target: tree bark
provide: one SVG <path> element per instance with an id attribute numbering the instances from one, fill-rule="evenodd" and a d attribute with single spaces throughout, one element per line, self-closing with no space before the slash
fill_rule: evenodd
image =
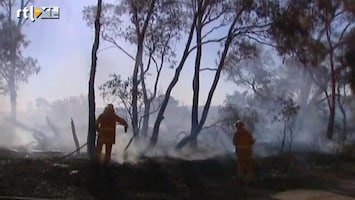
<path id="1" fill-rule="evenodd" d="M 200 69 L 202 54 L 202 34 L 203 24 L 202 20 L 203 14 L 200 14 L 197 19 L 196 30 L 196 39 L 197 47 L 195 60 L 195 64 L 193 80 L 192 86 L 193 92 L 192 108 L 191 117 L 191 126 L 190 135 L 193 135 L 197 130 L 199 122 L 198 110 L 199 106 L 200 76 Z M 199 4 L 198 13 L 203 13 L 205 12 L 201 1 Z M 197 137 L 194 141 L 192 137 L 191 147 L 192 146 L 195 150 L 197 147 Z"/>
<path id="2" fill-rule="evenodd" d="M 339 108 L 343 116 L 343 128 L 341 133 L 339 137 L 341 141 L 345 141 L 347 137 L 347 117 L 346 112 L 344 108 L 344 102 L 345 100 L 343 99 L 343 103 L 342 101 L 341 99 L 340 90 L 340 84 L 338 84 L 337 91 L 338 95 L 336 96 L 338 97 L 337 100 Z M 344 86 L 344 98 L 346 98 L 346 94 L 345 83 Z"/>
<path id="3" fill-rule="evenodd" d="M 15 80 L 15 75 L 12 75 L 10 78 L 9 83 L 8 81 L 8 86 L 10 98 L 11 112 L 11 119 L 13 120 L 17 120 L 17 94 Z"/>
<path id="4" fill-rule="evenodd" d="M 100 29 L 101 27 L 100 20 L 102 5 L 102 0 L 98 0 L 97 7 L 96 17 L 95 22 L 95 37 L 92 50 L 92 54 L 90 74 L 88 93 L 89 111 L 89 124 L 88 128 L 87 145 L 87 150 L 89 158 L 92 162 L 96 160 L 96 153 L 95 149 L 96 145 L 95 146 L 96 140 L 96 129 L 95 108 L 95 80 L 97 61 L 97 53 L 99 46 Z"/>
<path id="5" fill-rule="evenodd" d="M 147 151 L 154 147 L 156 145 L 159 134 L 159 130 L 161 123 L 164 118 L 164 114 L 168 104 L 170 97 L 172 91 L 178 81 L 182 70 L 186 60 L 189 55 L 189 51 L 190 47 L 193 37 L 197 19 L 197 15 L 195 12 L 193 19 L 190 29 L 188 38 L 182 57 L 178 66 L 175 71 L 175 72 L 174 76 L 167 89 L 161 106 L 158 112 L 157 117 L 155 121 L 152 133 L 152 136 L 150 140 L 149 144 L 147 148 Z"/>
<path id="6" fill-rule="evenodd" d="M 217 87 L 221 74 L 229 48 L 233 40 L 234 36 L 234 32 L 235 24 L 237 23 L 238 17 L 236 17 L 230 26 L 229 29 L 228 33 L 221 56 L 213 82 L 208 94 L 207 99 L 204 106 L 199 124 L 191 134 L 192 135 L 188 136 L 179 142 L 176 147 L 176 150 L 182 149 L 187 143 L 191 143 L 193 145 L 198 142 L 197 141 L 197 137 L 201 131 L 204 124 L 205 124 L 214 93 Z"/>
<path id="7" fill-rule="evenodd" d="M 80 146 L 79 141 L 77 136 L 74 122 L 72 118 L 71 119 L 71 126 L 73 138 L 77 151 L 78 149 L 77 154 L 80 154 Z"/>
<path id="8" fill-rule="evenodd" d="M 134 69 L 132 80 L 133 85 L 132 90 L 132 120 L 131 125 L 132 123 L 133 135 L 137 140 L 139 135 L 138 120 L 138 77 L 139 67 L 142 62 L 143 50 L 143 40 L 141 39 L 139 39 L 137 52 L 136 56 L 136 60 L 135 64 Z M 139 37 L 137 38 L 142 38 L 140 37 Z"/>
<path id="9" fill-rule="evenodd" d="M 149 101 L 145 103 L 144 113 L 142 125 L 141 129 L 141 133 L 142 137 L 147 138 L 148 136 L 149 123 L 150 115 L 150 105 L 151 107 L 150 101 Z"/>
<path id="10" fill-rule="evenodd" d="M 147 16 L 141 29 L 138 17 L 138 11 L 135 6 L 133 2 L 131 5 L 133 10 L 133 13 L 134 17 L 133 18 L 135 26 L 138 42 L 137 40 L 137 51 L 135 59 L 135 63 L 134 68 L 132 80 L 133 85 L 132 88 L 132 127 L 135 140 L 139 140 L 138 114 L 138 88 L 139 82 L 138 80 L 139 68 L 142 64 L 144 43 L 146 33 L 149 23 L 150 20 L 153 13 L 156 1 L 152 0 L 148 11 Z"/>
<path id="11" fill-rule="evenodd" d="M 330 35 L 330 22 L 327 22 L 326 27 L 327 31 L 326 29 L 327 38 L 330 50 L 329 56 L 330 64 L 331 87 L 331 91 L 330 108 L 330 113 L 328 121 L 327 133 L 326 134 L 327 138 L 331 140 L 333 139 L 334 127 L 335 118 L 336 98 L 336 76 L 335 72 L 334 55 L 334 51 L 333 46 L 331 42 Z"/>

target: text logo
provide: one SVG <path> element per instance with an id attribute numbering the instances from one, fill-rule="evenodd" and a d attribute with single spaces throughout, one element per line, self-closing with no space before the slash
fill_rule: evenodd
<path id="1" fill-rule="evenodd" d="M 44 19 L 59 19 L 60 17 L 60 8 L 56 6 L 43 6 L 39 7 L 32 6 L 28 7 L 24 7 L 23 9 L 18 9 L 17 12 L 17 18 L 21 18 L 22 17 L 25 19 L 29 19 L 33 22 L 37 19 L 39 18 Z"/>

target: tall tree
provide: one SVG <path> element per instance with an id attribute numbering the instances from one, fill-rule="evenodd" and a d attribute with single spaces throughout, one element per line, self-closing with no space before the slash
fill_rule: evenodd
<path id="1" fill-rule="evenodd" d="M 142 1 L 126 0 L 117 5 L 111 4 L 105 4 L 103 8 L 107 11 L 103 17 L 103 27 L 102 38 L 117 48 L 134 61 L 131 87 L 131 95 L 127 98 L 131 100 L 130 107 L 131 122 L 134 135 L 137 137 L 141 129 L 142 135 L 146 136 L 148 128 L 149 116 L 152 111 L 150 109 L 150 104 L 157 95 L 159 79 L 163 66 L 173 63 L 174 51 L 171 45 L 175 41 L 179 39 L 178 34 L 180 31 L 179 26 L 181 25 L 179 11 L 179 2 L 167 0 L 160 0 Z M 122 38 L 136 47 L 135 55 L 132 55 L 120 45 Z M 120 85 L 114 85 L 112 81 L 105 85 L 106 91 L 115 93 Z M 92 7 L 87 7 L 84 11 L 85 18 L 90 23 L 92 16 Z M 155 80 L 153 84 L 153 89 L 149 88 L 146 79 L 153 72 L 155 75 Z M 140 103 L 139 96 L 142 95 L 144 107 L 143 115 L 140 114 Z M 128 16 L 128 21 L 119 20 Z M 143 128 L 140 127 L 143 118 Z M 146 64 L 142 63 L 146 60 Z M 113 76 L 119 77 L 117 74 Z"/>
<path id="2" fill-rule="evenodd" d="M 194 31 L 196 24 L 197 18 L 200 13 L 194 12 L 192 16 L 192 19 L 188 28 L 187 34 L 187 40 L 183 52 L 175 70 L 175 73 L 165 92 L 165 94 L 162 100 L 161 105 L 158 111 L 156 119 L 153 126 L 152 135 L 150 139 L 150 141 L 147 147 L 147 150 L 152 150 L 150 149 L 154 148 L 157 143 L 159 132 L 160 125 L 164 118 L 164 114 L 170 99 L 171 93 L 178 81 L 182 70 L 187 59 L 191 52 L 190 49 L 194 33 Z"/>
<path id="3" fill-rule="evenodd" d="M 2 90 L 9 94 L 11 106 L 11 118 L 16 121 L 17 99 L 17 92 L 20 82 L 27 82 L 29 77 L 34 74 L 36 74 L 40 71 L 40 67 L 37 64 L 37 60 L 31 57 L 27 57 L 22 54 L 23 49 L 29 45 L 29 41 L 25 39 L 25 36 L 22 32 L 22 27 L 25 21 L 21 15 L 19 19 L 13 19 L 14 15 L 14 9 L 16 5 L 16 0 L 4 0 L 0 2 L 0 16 L 0 35 L 5 36 L 0 38 L 0 76 L 5 85 L 6 89 Z M 28 1 L 21 0 L 19 9 L 22 9 L 29 4 L 32 0 L 26 0 Z"/>
<path id="4" fill-rule="evenodd" d="M 188 143 L 191 143 L 195 149 L 197 146 L 197 137 L 201 131 L 206 121 L 213 96 L 219 82 L 220 76 L 225 64 L 225 61 L 229 51 L 232 46 L 240 46 L 247 41 L 259 36 L 264 33 L 270 25 L 270 21 L 268 19 L 268 13 L 273 6 L 272 2 L 264 1 L 242 1 L 214 1 L 210 2 L 202 1 L 196 1 L 197 7 L 197 13 L 202 13 L 197 17 L 196 34 L 196 42 L 197 46 L 195 64 L 195 69 L 193 81 L 193 106 L 192 104 L 191 130 L 190 135 L 181 140 L 177 146 L 177 149 L 180 149 Z M 216 68 L 211 71 L 214 71 L 214 79 L 211 86 L 205 103 L 204 104 L 201 118 L 198 117 L 198 108 L 200 91 L 199 89 L 201 68 L 202 44 L 207 42 L 202 40 L 207 36 L 201 34 L 206 25 L 216 20 L 217 27 L 213 27 L 206 31 L 210 33 L 219 27 L 225 27 L 226 30 L 221 38 L 220 38 L 215 41 L 221 41 L 222 44 Z"/>
<path id="5" fill-rule="evenodd" d="M 299 1 L 286 1 L 283 9 L 279 12 L 275 18 L 272 31 L 271 32 L 279 47 L 278 50 L 284 55 L 290 55 L 297 56 L 308 67 L 325 67 L 328 69 L 329 83 L 329 87 L 327 87 L 326 94 L 329 98 L 329 114 L 327 131 L 326 135 L 328 139 L 333 139 L 336 104 L 336 91 L 338 78 L 340 74 L 345 68 L 341 63 L 339 58 L 344 47 L 345 41 L 345 37 L 350 30 L 355 24 L 354 15 L 354 1 L 344 0 L 319 0 L 315 1 L 307 0 L 301 0 Z"/>
<path id="6" fill-rule="evenodd" d="M 97 4 L 97 8 L 95 22 L 95 35 L 91 56 L 91 62 L 90 75 L 88 87 L 88 97 L 89 115 L 87 143 L 87 150 L 89 158 L 92 161 L 96 160 L 96 153 L 95 149 L 96 137 L 96 129 L 95 106 L 95 79 L 97 63 L 97 52 L 99 47 L 100 37 L 100 29 L 101 27 L 100 20 L 102 5 L 102 0 L 98 0 Z"/>
<path id="7" fill-rule="evenodd" d="M 355 95 L 355 28 L 351 30 L 347 36 L 346 44 L 346 48 L 345 55 L 346 62 L 350 70 L 350 74 L 348 75 L 351 89 L 354 95 Z M 355 6 L 354 4 L 354 8 L 355 10 Z"/>

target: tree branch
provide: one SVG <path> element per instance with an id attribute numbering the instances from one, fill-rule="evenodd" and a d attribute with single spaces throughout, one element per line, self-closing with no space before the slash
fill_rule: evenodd
<path id="1" fill-rule="evenodd" d="M 201 39 L 203 40 L 209 35 L 216 30 L 218 30 L 218 29 L 223 27 L 227 25 L 222 23 L 220 24 L 219 25 L 212 28 L 206 33 L 203 35 Z"/>
<path id="2" fill-rule="evenodd" d="M 135 61 L 135 58 L 122 47 L 112 38 L 106 35 L 105 36 L 103 32 L 102 31 L 102 36 L 103 40 L 104 40 L 111 43 L 125 54 L 134 61 Z"/>
<path id="3" fill-rule="evenodd" d="M 212 39 L 201 42 L 201 45 L 204 45 L 210 43 L 217 43 L 221 42 L 226 39 L 227 39 L 227 36 L 217 39 L 216 37 L 216 39 Z M 188 52 L 189 55 L 192 51 L 193 51 L 199 46 L 197 45 L 193 46 Z"/>
<path id="4" fill-rule="evenodd" d="M 201 67 L 200 72 L 203 71 L 217 71 L 217 68 L 202 68 Z"/>

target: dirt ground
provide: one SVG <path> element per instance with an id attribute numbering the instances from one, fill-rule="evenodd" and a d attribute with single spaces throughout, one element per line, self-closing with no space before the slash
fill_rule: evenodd
<path id="1" fill-rule="evenodd" d="M 169 200 L 182 199 L 289 199 L 329 199 L 355 199 L 355 159 L 329 155 L 311 154 L 287 155 L 280 157 L 261 158 L 256 160 L 258 168 L 258 180 L 254 183 L 245 184 L 239 181 L 235 174 L 235 161 L 232 155 L 228 155 L 211 159 L 190 161 L 171 158 L 141 158 L 138 163 L 126 163 L 120 164 L 114 163 L 106 168 L 92 163 L 82 158 L 72 158 L 61 160 L 54 152 L 40 155 L 17 153 L 2 149 L 0 153 L 0 199 L 83 199 L 87 200 L 94 199 L 165 199 Z"/>

